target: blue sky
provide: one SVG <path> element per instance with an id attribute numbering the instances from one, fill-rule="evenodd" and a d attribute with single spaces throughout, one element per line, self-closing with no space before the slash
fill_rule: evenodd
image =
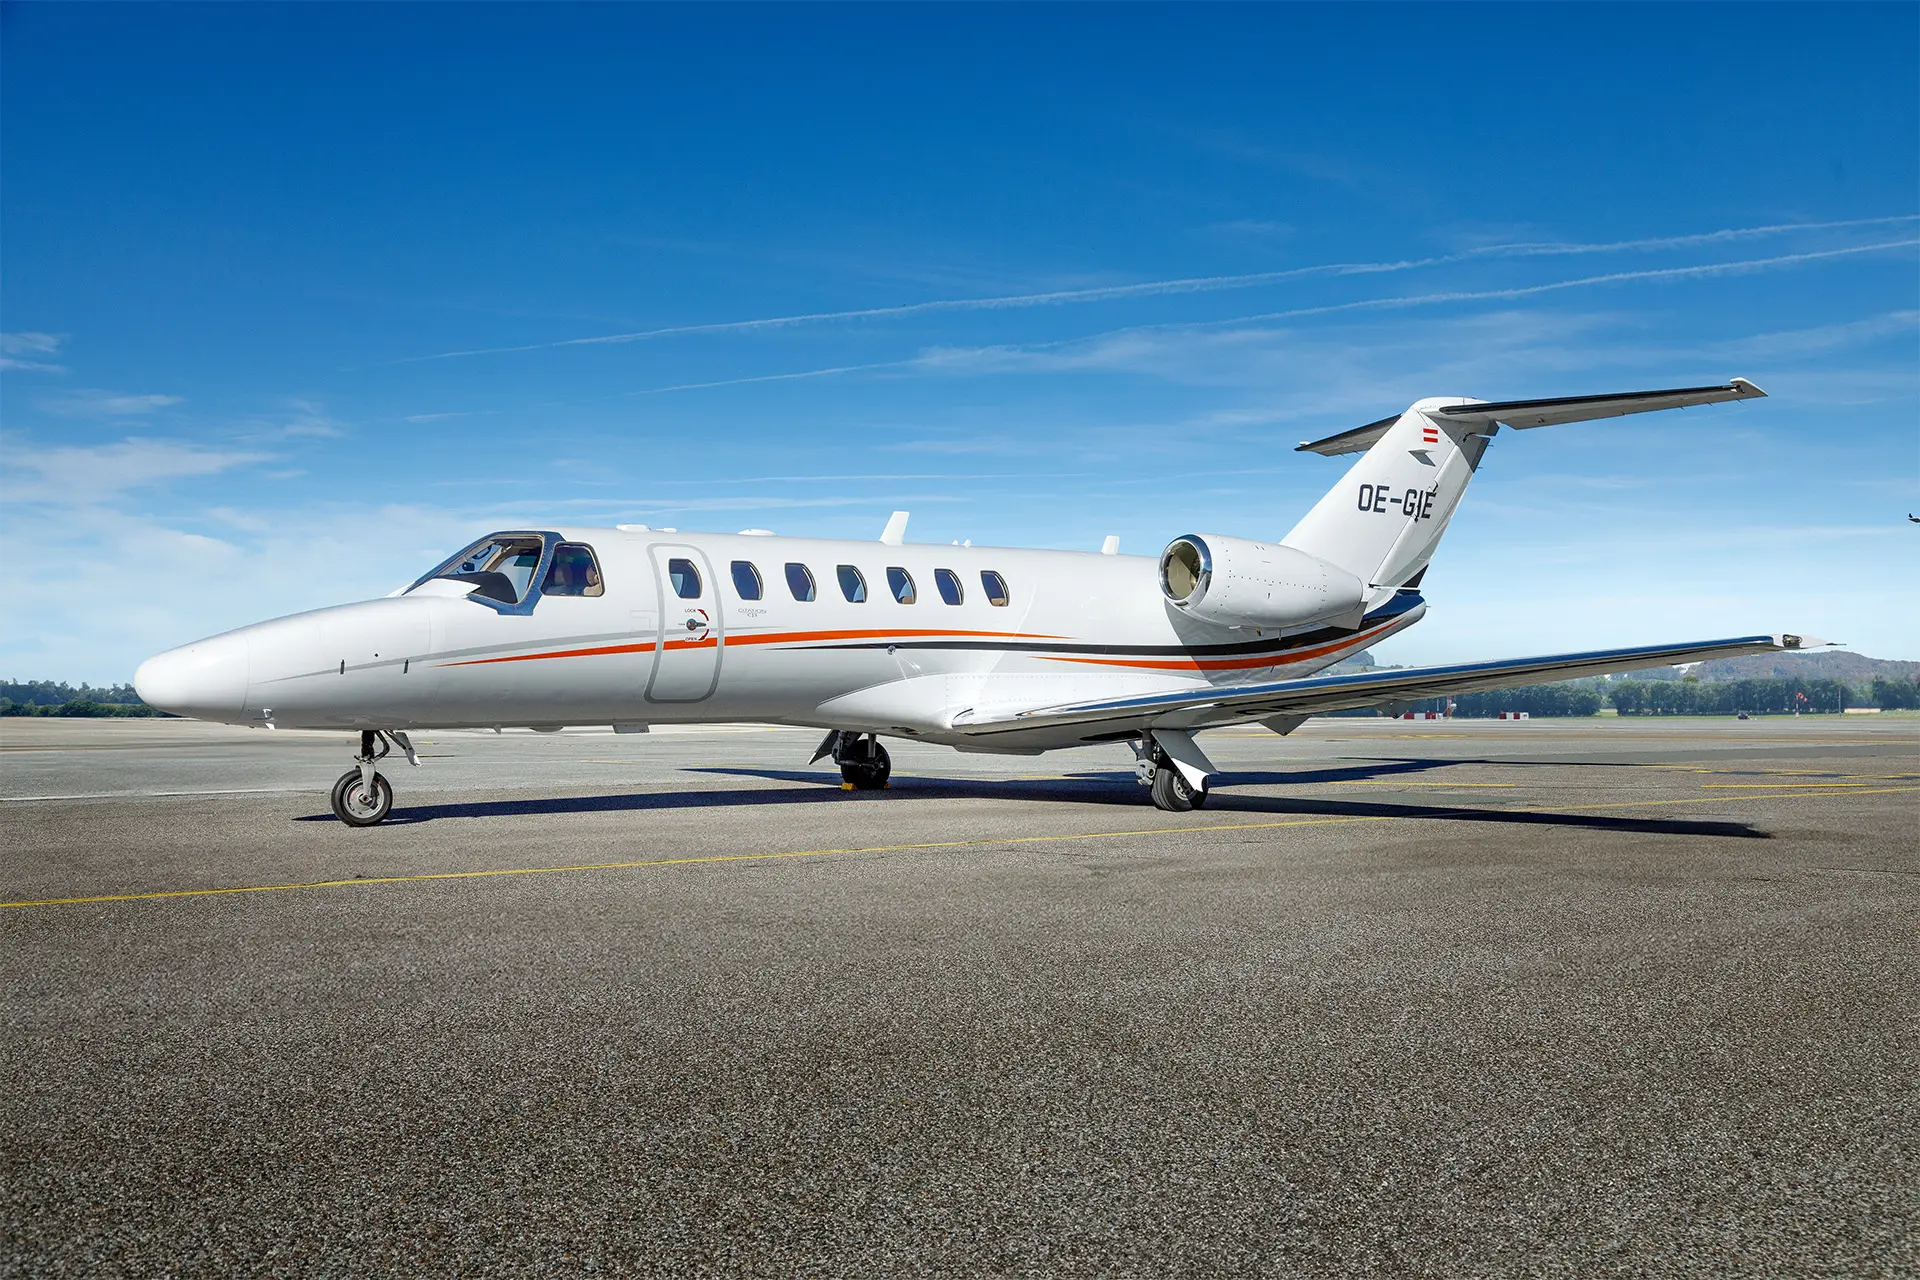
<path id="1" fill-rule="evenodd" d="M 13 604 L 0 615 L 0 675 L 113 681 L 155 650 L 261 617 L 384 593 L 487 528 L 573 521 L 874 538 L 895 506 L 913 511 L 910 539 L 1093 548 L 1110 532 L 1141 554 L 1188 530 L 1280 535 L 1345 467 L 1291 447 L 1442 394 L 1504 399 L 1753 378 L 1771 400 L 1500 436 L 1426 580 L 1432 613 L 1380 656 L 1412 663 L 1789 629 L 1835 637 L 1872 656 L 1920 658 L 1912 578 L 1920 481 L 1920 8 L 1910 5 L 1347 7 L 140 6 L 13 4 L 0 9 L 1 451 Z"/>

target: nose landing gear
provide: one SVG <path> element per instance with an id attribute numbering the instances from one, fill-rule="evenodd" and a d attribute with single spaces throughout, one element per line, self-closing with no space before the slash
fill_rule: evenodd
<path id="1" fill-rule="evenodd" d="M 332 789 L 330 800 L 332 811 L 345 824 L 356 827 L 369 827 L 383 822 L 392 810 L 393 790 L 385 776 L 376 771 L 375 764 L 387 756 L 397 744 L 411 765 L 418 766 L 418 756 L 406 733 L 395 730 L 368 730 L 360 734 L 360 752 L 355 756 L 356 766 L 341 776 Z"/>
<path id="2" fill-rule="evenodd" d="M 890 757 L 875 735 L 846 731 L 831 731 L 812 758 L 816 761 L 829 754 L 841 769 L 844 789 L 853 790 L 883 789 L 887 787 L 891 769 Z"/>

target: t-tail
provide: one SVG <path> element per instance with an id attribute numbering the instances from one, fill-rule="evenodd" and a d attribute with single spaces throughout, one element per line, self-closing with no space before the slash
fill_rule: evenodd
<path id="1" fill-rule="evenodd" d="M 1523 429 L 1659 410 L 1763 397 L 1766 393 L 1745 378 L 1735 378 L 1725 385 L 1497 403 L 1448 397 L 1422 399 L 1401 414 L 1316 441 L 1301 443 L 1298 450 L 1329 455 L 1363 453 L 1349 471 L 1281 541 L 1338 567 L 1364 583 L 1366 606 L 1371 607 L 1423 573 L 1491 440 L 1501 425 Z"/>

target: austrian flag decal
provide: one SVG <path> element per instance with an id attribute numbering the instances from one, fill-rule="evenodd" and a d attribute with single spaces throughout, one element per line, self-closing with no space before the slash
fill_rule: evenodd
<path id="1" fill-rule="evenodd" d="M 1423 443 L 1428 444 L 1439 444 L 1439 434 L 1437 426 L 1429 424 L 1422 427 Z"/>

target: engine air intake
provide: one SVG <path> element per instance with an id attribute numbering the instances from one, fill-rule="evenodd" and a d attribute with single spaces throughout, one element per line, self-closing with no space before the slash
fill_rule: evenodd
<path id="1" fill-rule="evenodd" d="M 1160 558 L 1159 581 L 1167 603 L 1192 617 L 1225 627 L 1276 630 L 1335 621 L 1357 626 L 1366 589 L 1357 577 L 1319 558 L 1289 546 L 1214 535 L 1183 535 L 1169 544 Z"/>

